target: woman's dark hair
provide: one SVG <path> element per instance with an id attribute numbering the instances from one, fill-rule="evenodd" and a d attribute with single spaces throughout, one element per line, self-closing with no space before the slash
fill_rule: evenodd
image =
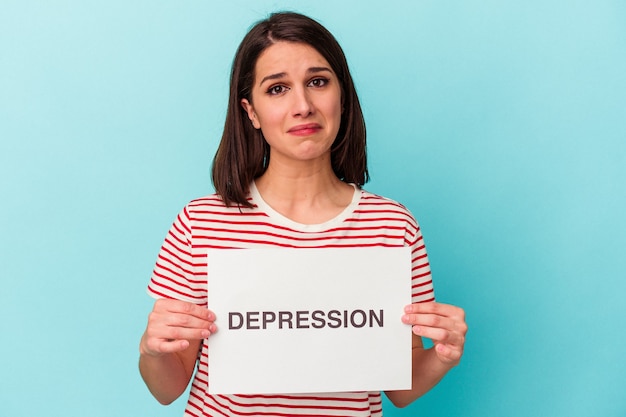
<path id="1" fill-rule="evenodd" d="M 345 56 L 340 46 L 331 33 L 315 20 L 297 13 L 282 12 L 273 14 L 267 19 L 259 22 L 249 31 L 242 41 L 236 53 L 232 67 L 230 83 L 230 93 L 224 130 L 219 146 L 213 161 L 212 178 L 216 191 L 228 206 L 235 203 L 245 207 L 252 207 L 247 198 L 250 183 L 264 173 L 269 163 L 269 146 L 263 137 L 261 130 L 254 128 L 241 104 L 243 98 L 252 102 L 251 92 L 255 76 L 255 68 L 258 58 L 265 49 L 277 42 L 284 41 L 308 44 L 315 49 L 326 59 L 337 76 L 341 87 L 343 109 L 339 131 L 331 149 L 331 162 L 334 173 L 342 181 L 362 186 L 369 179 L 366 154 L 366 130 L 361 108 Z"/>

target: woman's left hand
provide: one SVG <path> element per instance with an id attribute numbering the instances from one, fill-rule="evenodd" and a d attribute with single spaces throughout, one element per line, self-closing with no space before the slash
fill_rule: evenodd
<path id="1" fill-rule="evenodd" d="M 415 303 L 405 307 L 405 314 L 402 318 L 403 322 L 412 326 L 413 333 L 419 336 L 428 338 L 432 340 L 437 357 L 444 363 L 450 366 L 454 366 L 458 364 L 463 353 L 465 338 L 468 329 L 465 319 L 465 314 L 464 310 L 458 307 L 451 305 L 432 302 L 426 303 Z"/>

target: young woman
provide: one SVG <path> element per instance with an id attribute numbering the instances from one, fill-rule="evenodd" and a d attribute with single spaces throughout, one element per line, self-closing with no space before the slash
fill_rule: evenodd
<path id="1" fill-rule="evenodd" d="M 294 395 L 208 395 L 208 349 L 211 334 L 217 331 L 216 317 L 207 304 L 206 285 L 206 249 L 210 248 L 410 246 L 412 253 L 412 303 L 398 319 L 413 327 L 412 390 L 385 392 L 395 406 L 406 406 L 434 386 L 462 357 L 466 328 L 463 309 L 435 302 L 428 260 L 419 226 L 410 213 L 399 203 L 369 193 L 360 187 L 368 180 L 365 127 L 360 106 L 344 54 L 333 36 L 315 20 L 295 13 L 278 13 L 254 26 L 242 41 L 233 63 L 228 110 L 223 136 L 213 164 L 213 177 L 216 193 L 190 202 L 177 217 L 163 244 L 147 291 L 157 299 L 140 344 L 140 371 L 150 391 L 163 404 L 171 403 L 183 393 L 193 378 L 186 416 L 236 415 L 381 416 L 381 392 L 361 392 Z M 433 339 L 433 348 L 424 349 L 421 337 Z"/>

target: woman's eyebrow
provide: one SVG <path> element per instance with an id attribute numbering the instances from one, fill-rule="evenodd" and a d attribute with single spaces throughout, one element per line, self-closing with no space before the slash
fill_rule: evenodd
<path id="1" fill-rule="evenodd" d="M 332 74 L 332 70 L 330 68 L 326 67 L 312 67 L 307 70 L 307 73 L 312 74 L 322 72 L 331 72 Z"/>
<path id="2" fill-rule="evenodd" d="M 271 74 L 266 76 L 260 81 L 259 86 L 263 85 L 263 83 L 269 80 L 273 80 L 280 79 L 286 76 L 288 74 L 285 72 L 281 72 L 279 73 Z M 315 74 L 321 72 L 329 72 L 333 73 L 331 69 L 327 67 L 312 67 L 307 69 L 307 74 Z"/>
<path id="3" fill-rule="evenodd" d="M 281 73 L 272 74 L 264 77 L 260 82 L 259 85 L 260 87 L 265 81 L 269 80 L 273 80 L 282 78 L 287 75 L 286 74 L 285 72 L 281 72 Z"/>

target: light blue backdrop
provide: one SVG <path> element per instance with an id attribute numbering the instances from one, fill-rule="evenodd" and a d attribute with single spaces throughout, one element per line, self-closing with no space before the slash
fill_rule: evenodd
<path id="1" fill-rule="evenodd" d="M 136 371 L 137 347 L 152 302 L 144 292 L 162 238 L 178 210 L 189 200 L 212 191 L 208 173 L 224 119 L 229 68 L 236 47 L 251 23 L 278 9 L 298 10 L 321 20 L 341 41 L 354 73 L 368 124 L 372 181 L 367 188 L 405 203 L 419 219 L 428 244 L 439 300 L 466 307 L 470 328 L 464 361 L 439 386 L 405 411 L 384 403 L 387 416 L 625 416 L 626 407 L 626 255 L 626 3 L 622 1 L 388 1 L 384 2 L 340 1 L 53 1 L 1 0 L 0 5 L 0 320 L 0 415 L 8 417 L 57 416 L 180 416 L 185 402 L 162 408 L 152 399 Z"/>

